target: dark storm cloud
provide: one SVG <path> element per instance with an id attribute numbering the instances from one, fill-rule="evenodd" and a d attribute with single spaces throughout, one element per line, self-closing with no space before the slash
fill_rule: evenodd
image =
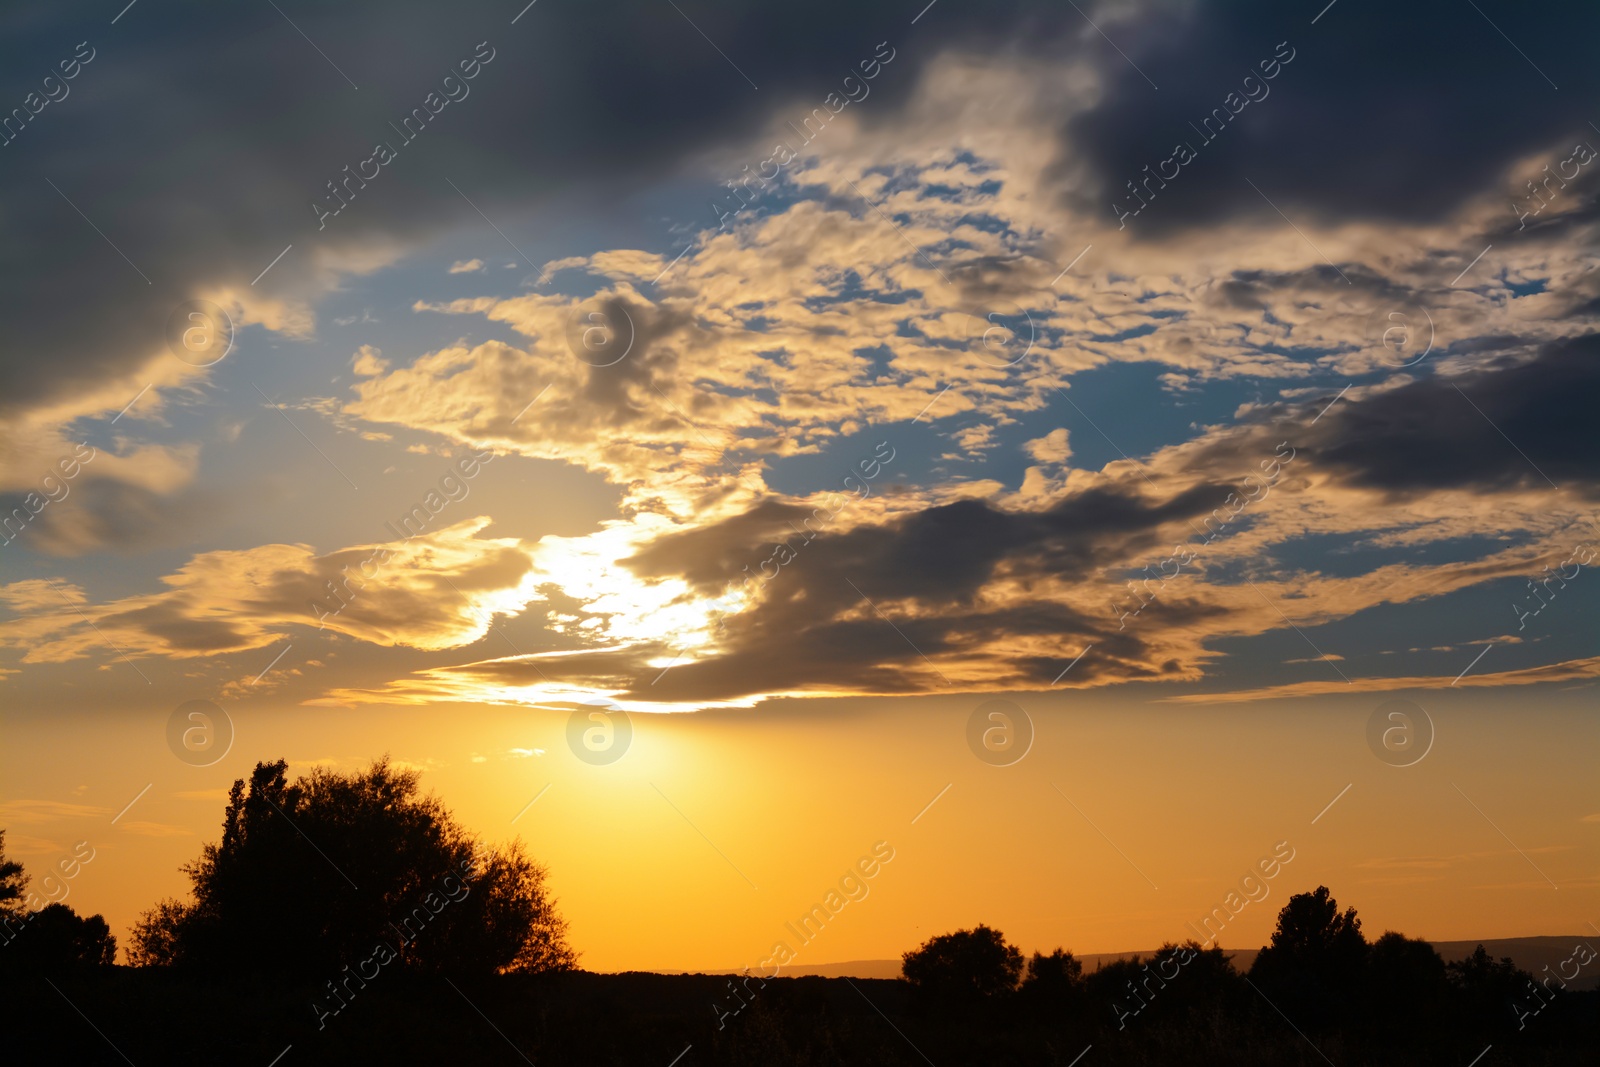
<path id="1" fill-rule="evenodd" d="M 193 3 L 139 4 L 110 25 L 116 4 L 12 6 L 0 18 L 0 105 L 17 106 L 85 42 L 95 55 L 68 84 L 70 93 L 31 116 L 0 152 L 4 213 L 0 215 L 0 318 L 9 328 L 0 365 L 0 416 L 66 397 L 131 368 L 162 346 L 167 318 L 179 301 L 218 284 L 242 289 L 292 241 L 294 248 L 253 291 L 266 296 L 315 296 L 312 264 L 331 253 L 354 253 L 375 242 L 402 245 L 479 217 L 445 180 L 452 180 L 503 228 L 550 194 L 581 189 L 599 204 L 639 182 L 657 180 L 688 155 L 750 132 L 785 105 L 810 107 L 881 40 L 898 50 L 897 62 L 873 83 L 883 105 L 862 119 L 882 122 L 914 86 L 916 70 L 952 40 L 979 48 L 1014 37 L 1033 4 L 945 5 L 910 26 L 918 5 L 861 5 L 835 0 L 786 7 L 711 0 L 680 5 L 728 60 L 665 0 L 596 4 L 543 3 L 509 25 L 521 4 L 505 3 L 288 5 Z M 463 98 L 446 105 L 408 145 L 393 128 L 479 46 L 494 50 Z M 311 205 L 344 170 L 368 158 L 381 140 L 398 153 L 322 231 Z M 1063 15 L 1036 18 L 1030 37 L 1044 43 Z M 730 59 L 761 88 L 753 90 Z"/>
<path id="2" fill-rule="evenodd" d="M 993 641 L 1042 635 L 1072 651 L 1094 643 L 1097 655 L 1074 667 L 1074 684 L 1160 679 L 1182 670 L 1176 660 L 1154 661 L 1149 643 L 1132 631 L 1118 631 L 1110 616 L 1087 616 L 1062 605 L 1032 604 L 997 610 L 946 611 L 936 616 L 908 616 L 896 610 L 887 623 L 844 583 L 843 594 L 810 602 L 794 597 L 741 615 L 734 632 L 724 635 L 717 657 L 695 661 L 682 658 L 682 650 L 663 642 L 545 657 L 514 657 L 439 669 L 440 675 L 497 686 L 523 686 L 554 681 L 616 689 L 621 698 L 660 702 L 715 702 L 783 692 L 864 692 L 889 695 L 936 691 L 945 685 L 944 671 L 960 674 L 955 665 L 965 656 L 984 660 L 982 690 L 1041 688 L 1072 656 L 1011 655 L 997 662 Z M 1220 608 L 1176 597 L 1166 606 L 1176 625 L 1193 626 L 1225 613 Z M 664 658 L 675 661 L 668 669 L 646 665 Z M 846 618 L 837 613 L 859 607 L 862 611 Z"/>
<path id="3" fill-rule="evenodd" d="M 1295 449 L 1299 468 L 1317 470 L 1346 485 L 1383 491 L 1397 501 L 1438 491 L 1504 492 L 1555 487 L 1593 499 L 1600 498 L 1600 438 L 1593 432 L 1591 412 L 1600 393 L 1600 333 L 1536 344 L 1516 334 L 1474 336 L 1437 351 L 1410 371 L 1416 378 L 1399 386 L 1337 399 L 1336 387 L 1304 400 L 1274 404 L 1251 411 L 1234 426 L 1214 430 L 1181 449 L 1186 477 L 1222 481 L 1254 472 L 1256 460 L 1284 441 Z M 1482 353 L 1480 365 L 1431 373 L 1430 366 L 1447 358 L 1475 357 Z"/>
<path id="4" fill-rule="evenodd" d="M 492 685 L 520 686 L 556 681 L 618 689 L 621 698 L 660 702 L 724 701 L 782 692 L 866 692 L 889 695 L 936 691 L 948 685 L 972 690 L 974 684 L 951 682 L 945 672 L 961 677 L 961 662 L 982 663 L 982 690 L 1041 689 L 1077 651 L 1093 643 L 1097 654 L 1074 667 L 1074 685 L 1174 678 L 1186 668 L 1175 659 L 1163 658 L 1147 635 L 1117 627 L 1114 613 L 1085 614 L 1059 602 L 1021 602 L 999 609 L 949 603 L 934 573 L 915 577 L 916 593 L 894 592 L 891 583 L 907 584 L 907 574 L 885 575 L 866 570 L 831 543 L 819 545 L 819 555 L 787 569 L 771 584 L 767 601 L 738 615 L 719 636 L 719 654 L 704 660 L 685 660 L 682 650 L 662 641 L 539 658 L 516 657 L 441 669 L 440 675 Z M 1224 608 L 1182 595 L 1165 597 L 1164 616 L 1172 626 L 1194 628 L 1227 614 Z M 1006 650 L 1006 641 L 1040 637 L 1060 646 L 1066 654 L 1055 657 Z M 907 595 L 927 602 L 944 601 L 937 614 L 913 614 L 888 599 Z M 852 587 L 852 582 L 888 612 L 887 620 Z M 1113 552 L 1110 538 L 1096 554 Z M 661 658 L 674 661 L 666 671 L 659 668 Z"/>
<path id="5" fill-rule="evenodd" d="M 1064 605 L 1035 601 L 999 608 L 950 607 L 929 615 L 912 615 L 897 606 L 883 607 L 889 594 L 858 573 L 856 583 L 878 606 L 869 605 L 836 568 L 826 567 L 796 582 L 796 587 L 741 616 L 718 657 L 675 666 L 663 676 L 646 669 L 635 680 L 633 695 L 641 699 L 693 701 L 736 698 L 756 693 L 821 688 L 891 693 L 937 690 L 949 675 L 961 676 L 961 660 L 983 661 L 983 689 L 1042 688 L 1077 651 L 1093 643 L 1097 655 L 1075 667 L 1075 685 L 1157 678 L 1181 670 L 1177 662 L 1156 662 L 1152 644 L 1132 629 L 1119 630 L 1113 613 L 1085 614 Z M 1194 626 L 1226 613 L 1221 608 L 1176 596 L 1164 606 L 1171 625 Z M 1005 651 L 1007 641 L 1044 636 L 1066 653 L 1057 659 Z"/>
<path id="6" fill-rule="evenodd" d="M 1092 642 L 1097 654 L 1073 668 L 1076 684 L 1158 679 L 1182 670 L 1177 661 L 1153 662 L 1148 642 L 1132 632 L 1120 632 L 1105 620 L 1046 603 L 913 617 L 893 612 L 890 625 L 844 584 L 846 596 L 831 607 L 863 606 L 863 613 L 844 618 L 810 613 L 755 613 L 711 660 L 679 662 L 665 671 L 645 664 L 652 657 L 674 657 L 680 650 L 662 644 L 538 659 L 502 659 L 445 670 L 493 685 L 533 685 L 543 680 L 621 687 L 621 698 L 645 701 L 735 701 L 744 697 L 788 691 L 895 694 L 927 693 L 943 688 L 942 672 L 961 674 L 955 665 L 965 656 L 984 656 L 984 678 L 981 689 L 1045 688 L 1077 650 Z M 1049 638 L 1068 650 L 1062 657 L 1010 656 L 1001 665 L 983 641 L 1034 636 Z M 1177 624 L 1196 625 L 1222 610 L 1175 599 L 1169 607 Z"/>
<path id="7" fill-rule="evenodd" d="M 581 395 L 591 408 L 606 413 L 606 421 L 616 428 L 653 417 L 645 405 L 633 399 L 633 392 L 648 395 L 643 387 L 655 388 L 655 380 L 670 377 L 678 362 L 672 350 L 659 343 L 687 330 L 692 318 L 684 313 L 614 296 L 592 302 L 601 322 L 625 324 L 618 335 L 611 337 L 602 349 L 584 362 L 589 363 Z M 587 304 L 569 329 L 574 334 L 573 351 L 585 351 L 581 337 L 587 323 Z M 619 356 L 612 353 L 618 348 L 625 350 Z"/>
<path id="8" fill-rule="evenodd" d="M 1333 221 L 1357 217 L 1431 222 L 1445 217 L 1525 155 L 1567 138 L 1588 139 L 1587 107 L 1600 85 L 1590 46 L 1600 32 L 1600 6 L 1560 2 L 1533 7 L 1495 0 L 1474 6 L 1454 0 L 1423 0 L 1400 4 L 1341 3 L 1324 12 L 1324 0 L 1208 3 L 1128 24 L 1118 41 L 1136 64 L 1102 66 L 1112 83 L 1102 103 L 1066 121 L 1066 152 L 1058 165 L 1068 202 L 1110 221 L 1118 217 L 1111 206 L 1138 207 L 1124 184 L 1154 174 L 1181 142 L 1196 154 L 1164 188 L 1153 182 L 1154 200 L 1126 225 L 1138 235 L 1159 235 L 1243 215 L 1279 221 L 1250 181 L 1292 216 Z M 1282 41 L 1294 58 L 1263 81 L 1260 62 L 1273 60 Z M 1213 108 L 1223 109 L 1208 132 L 1202 124 Z"/>
<path id="9" fill-rule="evenodd" d="M 1089 489 L 1040 512 L 1008 511 L 974 499 L 939 505 L 897 520 L 818 537 L 809 546 L 796 530 L 810 510 L 770 501 L 723 522 L 663 539 L 626 562 L 641 576 L 683 575 L 707 594 L 721 593 L 728 582 L 761 582 L 762 601 L 737 615 L 720 637 L 720 656 L 674 667 L 662 675 L 639 666 L 648 658 L 676 653 L 663 645 L 539 661 L 548 676 L 595 680 L 594 670 L 631 677 L 639 700 L 732 700 L 756 693 L 819 687 L 885 693 L 924 691 L 933 672 L 920 657 L 947 664 L 967 654 L 992 660 L 997 641 L 1046 635 L 1076 649 L 1093 642 L 1103 653 L 1076 681 L 1149 679 L 1180 670 L 1178 663 L 1153 664 L 1148 644 L 1133 632 L 1120 630 L 1114 611 L 1089 616 L 1064 604 L 1023 601 L 1000 610 L 975 603 L 978 591 L 1002 573 L 1028 584 L 1049 577 L 1076 581 L 1163 546 L 1163 526 L 1208 514 L 1227 493 L 1225 485 L 1194 484 L 1165 501 L 1150 502 L 1128 485 Z M 1005 664 L 1015 674 L 1002 687 L 1037 685 L 1052 660 L 1021 654 Z M 1193 625 L 1222 611 L 1175 595 L 1166 606 L 1174 625 Z M 768 581 L 755 576 L 777 539 L 793 547 L 797 557 Z M 501 682 L 528 681 L 529 664 L 513 660 L 471 668 Z M 883 604 L 893 604 L 893 627 L 876 613 Z"/>
<path id="10" fill-rule="evenodd" d="M 1004 510 L 977 499 L 935 506 L 883 525 L 863 525 L 842 533 L 817 537 L 809 549 L 803 523 L 812 510 L 768 501 L 741 516 L 660 539 L 625 562 L 641 577 L 683 576 L 707 594 L 718 594 L 726 583 L 761 577 L 757 564 L 769 557 L 775 539 L 793 546 L 799 559 L 770 580 L 768 602 L 804 598 L 812 608 L 834 601 L 855 599 L 845 579 L 855 580 L 867 594 L 945 606 L 970 600 L 1004 562 L 1028 561 L 1030 567 L 1074 577 L 1157 544 L 1156 532 L 1165 524 L 1207 514 L 1228 491 L 1226 485 L 1192 485 L 1168 500 L 1153 505 L 1128 485 L 1089 489 L 1040 512 Z"/>
<path id="11" fill-rule="evenodd" d="M 1432 376 L 1334 410 L 1302 438 L 1314 464 L 1337 469 L 1354 484 L 1385 490 L 1398 496 L 1435 489 L 1466 489 L 1480 492 L 1546 486 L 1546 478 L 1589 499 L 1600 498 L 1600 440 L 1592 425 L 1595 402 L 1600 396 L 1600 334 L 1544 344 L 1535 358 L 1519 362 L 1502 356 L 1489 368 L 1462 377 Z"/>

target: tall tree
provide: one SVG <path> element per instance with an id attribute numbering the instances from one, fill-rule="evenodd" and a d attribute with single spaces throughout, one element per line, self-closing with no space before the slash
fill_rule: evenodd
<path id="1" fill-rule="evenodd" d="M 1366 943 L 1361 931 L 1361 923 L 1353 906 L 1340 914 L 1337 903 L 1326 886 L 1320 886 L 1313 892 L 1293 895 L 1281 910 L 1269 946 L 1258 956 L 1257 965 L 1264 958 L 1311 968 L 1326 968 L 1361 959 L 1365 953 Z"/>
<path id="2" fill-rule="evenodd" d="M 1362 979 L 1368 950 L 1354 907 L 1341 912 L 1327 887 L 1319 886 L 1314 892 L 1292 895 L 1281 911 L 1269 945 L 1261 950 L 1249 971 L 1251 979 L 1290 1003 L 1283 1005 L 1283 1010 L 1320 1024 L 1342 1018 Z"/>

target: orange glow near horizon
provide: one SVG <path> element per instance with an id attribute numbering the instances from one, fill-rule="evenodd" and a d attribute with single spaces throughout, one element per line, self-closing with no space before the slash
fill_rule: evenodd
<path id="1" fill-rule="evenodd" d="M 547 866 L 582 966 L 596 971 L 754 967 L 783 942 L 796 966 L 895 957 L 934 934 L 988 922 L 1028 952 L 1063 946 L 1080 953 L 1144 950 L 1195 936 L 1194 927 L 1281 841 L 1294 851 L 1262 898 L 1239 909 L 1218 938 L 1225 948 L 1258 948 L 1287 896 L 1324 884 L 1361 914 L 1370 938 L 1389 928 L 1436 940 L 1578 933 L 1600 910 L 1600 882 L 1594 875 L 1593 744 L 1574 744 L 1584 711 L 1573 700 L 1521 715 L 1517 747 L 1505 747 L 1493 699 L 1460 691 L 1425 697 L 1439 729 L 1434 752 L 1413 768 L 1388 767 L 1364 747 L 1361 727 L 1372 706 L 1366 697 L 1196 710 L 1048 695 L 1020 698 L 1038 730 L 1031 752 L 1013 767 L 987 766 L 966 749 L 967 700 L 782 702 L 757 711 L 633 716 L 633 747 L 613 765 L 589 766 L 567 750 L 564 714 L 507 709 L 236 709 L 234 749 L 213 768 L 190 768 L 170 758 L 144 715 L 97 719 L 67 780 L 24 759 L 40 726 L 16 723 L 0 765 L 10 794 L 40 799 L 0 807 L 9 852 L 36 873 L 82 838 L 97 849 L 68 897 L 80 912 L 103 912 L 121 939 L 140 911 L 187 888 L 177 868 L 217 835 L 227 786 L 257 759 L 288 757 L 293 775 L 320 761 L 351 769 L 371 759 L 374 735 L 470 828 L 492 842 L 520 836 Z M 810 911 L 881 840 L 894 856 L 805 944 L 786 926 Z M 116 824 L 109 820 L 147 784 L 146 765 L 161 774 Z"/>

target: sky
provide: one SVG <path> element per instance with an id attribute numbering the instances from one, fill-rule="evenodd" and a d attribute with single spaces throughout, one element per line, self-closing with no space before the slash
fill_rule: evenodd
<path id="1" fill-rule="evenodd" d="M 143 910 L 186 889 L 180 867 L 218 835 L 227 786 L 261 759 L 353 770 L 387 753 L 491 842 L 520 836 L 547 867 L 583 966 L 598 970 L 751 966 L 785 942 L 801 964 L 892 958 L 935 934 L 987 921 L 1027 950 L 1141 950 L 1184 938 L 1232 892 L 1222 946 L 1259 947 L 1287 895 L 1327 883 L 1368 925 L 1441 940 L 1584 932 L 1600 921 L 1595 766 L 1600 455 L 1588 419 L 1600 382 L 1596 72 L 1587 52 L 1600 11 L 1559 3 L 1529 21 L 1510 3 L 962 2 L 770 6 L 727 2 L 74 3 L 0 12 L 0 502 L 0 820 L 9 854 L 41 872 L 84 839 L 96 848 L 68 896 L 124 936 Z M 835 899 L 814 937 L 789 931 L 863 856 L 885 856 L 860 899 Z"/>

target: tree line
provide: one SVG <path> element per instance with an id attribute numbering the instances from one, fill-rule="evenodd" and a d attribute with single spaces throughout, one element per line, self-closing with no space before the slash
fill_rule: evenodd
<path id="1" fill-rule="evenodd" d="M 1009 1027 L 1068 1022 L 1107 1041 L 1187 1035 L 1200 1046 L 1226 1029 L 1248 1034 L 1252 1019 L 1269 1026 L 1277 1015 L 1317 1050 L 1319 1040 L 1372 1055 L 1376 1049 L 1416 1057 L 1396 1062 L 1456 1062 L 1435 1058 L 1443 1041 L 1467 1053 L 1532 1032 L 1536 1045 L 1567 1042 L 1577 1026 L 1592 1036 L 1597 1027 L 1597 992 L 1578 994 L 1568 987 L 1597 956 L 1586 942 L 1578 941 L 1567 961 L 1534 977 L 1505 957 L 1494 959 L 1481 944 L 1467 958 L 1446 962 L 1429 942 L 1390 931 L 1369 942 L 1354 907 L 1342 910 L 1326 886 L 1291 896 L 1280 912 L 1270 940 L 1246 970 L 1238 970 L 1220 945 L 1192 940 L 1166 944 L 1150 956 L 1111 961 L 1091 973 L 1066 949 L 1025 958 L 1000 932 L 985 925 L 938 936 L 903 956 L 902 974 L 911 991 L 910 1007 L 928 1019 L 962 1016 Z M 1543 1011 L 1555 1003 L 1564 1007 L 1541 1021 Z"/>

